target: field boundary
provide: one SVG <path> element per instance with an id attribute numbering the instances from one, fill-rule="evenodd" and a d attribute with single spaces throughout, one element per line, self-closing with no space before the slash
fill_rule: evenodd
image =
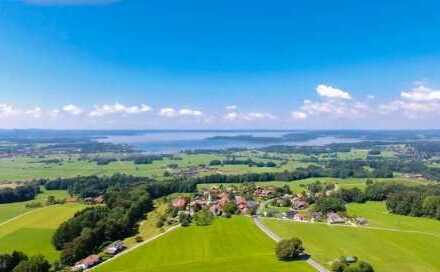
<path id="1" fill-rule="evenodd" d="M 109 263 L 130 252 L 155 240 L 179 228 L 180 226 L 181 225 L 177 225 L 171 227 L 162 233 L 161 233 L 146 240 L 124 251 L 123 251 L 115 256 L 89 269 L 85 270 L 86 271 L 92 271 L 97 268 L 105 264 Z"/>
<path id="2" fill-rule="evenodd" d="M 380 227 L 368 226 L 350 225 L 336 224 L 332 224 L 321 222 L 299 221 L 287 219 L 277 218 L 272 217 L 268 219 L 272 220 L 283 221 L 291 223 L 310 224 L 315 224 L 326 225 L 326 226 L 338 228 L 338 227 L 343 228 L 365 229 L 370 230 L 377 230 L 384 231 L 397 232 L 415 234 L 420 234 L 425 235 L 432 236 L 436 238 L 440 238 L 440 234 L 438 234 L 430 232 L 419 231 L 415 230 L 401 229 L 392 228 Z"/>
<path id="3" fill-rule="evenodd" d="M 253 216 L 253 220 L 257 227 L 273 240 L 277 242 L 278 242 L 283 239 L 271 230 L 262 222 L 261 221 L 258 216 Z M 310 257 L 311 258 L 308 258 L 306 262 L 315 269 L 320 272 L 329 272 L 328 270 L 316 261 L 314 260 Z"/>
<path id="4" fill-rule="evenodd" d="M 20 218 L 32 213 L 38 210 L 44 209 L 46 207 L 41 207 L 43 208 L 36 208 L 26 212 L 18 215 L 7 220 L 1 223 L 0 222 L 0 227 L 1 227 Z"/>

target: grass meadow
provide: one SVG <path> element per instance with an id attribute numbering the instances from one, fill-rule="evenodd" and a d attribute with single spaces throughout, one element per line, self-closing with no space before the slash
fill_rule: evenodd
<path id="1" fill-rule="evenodd" d="M 59 254 L 52 245 L 51 241 L 53 233 L 59 225 L 68 219 L 85 206 L 78 204 L 66 204 L 62 205 L 55 205 L 33 209 L 22 215 L 0 223 L 0 253 L 6 253 L 15 250 L 22 251 L 30 255 L 37 254 L 42 254 L 47 257 L 50 261 L 55 261 L 59 256 Z M 22 211 L 15 206 L 10 210 L 17 212 Z"/>
<path id="2" fill-rule="evenodd" d="M 367 217 L 370 223 L 368 227 L 354 227 L 320 224 L 301 223 L 272 219 L 264 219 L 264 223 L 270 228 L 281 236 L 287 238 L 295 236 L 303 240 L 307 252 L 323 264 L 329 265 L 331 261 L 343 255 L 354 255 L 373 264 L 377 272 L 403 271 L 408 272 L 431 272 L 440 271 L 440 260 L 435 252 L 440 252 L 440 221 L 423 218 L 408 217 L 389 214 L 386 210 L 383 203 L 370 202 L 366 204 L 350 204 L 348 213 Z"/>
<path id="3" fill-rule="evenodd" d="M 309 272 L 314 271 L 305 261 L 284 262 L 278 261 L 274 254 L 275 243 L 259 230 L 253 223 L 251 218 L 238 216 L 229 219 L 217 218 L 212 225 L 204 227 L 196 226 L 182 227 L 163 236 L 158 239 L 122 256 L 95 269 L 95 271 L 102 272 L 110 271 L 115 272 L 123 272 L 127 271 L 138 272 L 144 271 L 153 272 L 179 272 L 183 271 L 200 272 L 239 272 L 294 271 Z"/>

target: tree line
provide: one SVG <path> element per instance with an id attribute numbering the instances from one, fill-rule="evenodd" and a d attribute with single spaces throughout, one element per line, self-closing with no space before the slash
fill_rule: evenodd
<path id="1" fill-rule="evenodd" d="M 8 203 L 24 201 L 30 200 L 34 199 L 36 195 L 40 192 L 38 184 L 34 183 L 30 183 L 32 184 L 26 185 L 18 186 L 14 188 L 4 188 L 0 189 L 0 203 Z"/>

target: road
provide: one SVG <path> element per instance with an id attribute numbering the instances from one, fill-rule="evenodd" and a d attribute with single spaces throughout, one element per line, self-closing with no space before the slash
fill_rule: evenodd
<path id="1" fill-rule="evenodd" d="M 268 236 L 273 240 L 277 242 L 278 242 L 283 239 L 271 230 L 265 225 L 263 224 L 258 216 L 254 216 L 253 219 L 255 224 Z M 321 272 L 330 272 L 327 269 L 311 258 L 307 258 L 307 263 L 318 271 Z"/>
<path id="2" fill-rule="evenodd" d="M 86 271 L 91 271 L 107 263 L 111 262 L 128 253 L 142 246 L 151 242 L 168 233 L 175 230 L 180 227 L 180 225 L 176 225 L 176 226 L 171 227 L 162 233 L 159 234 L 153 237 L 142 242 L 137 244 L 134 246 L 130 248 L 125 250 L 111 258 L 103 262 L 102 262 L 95 266 L 89 269 L 85 270 Z"/>

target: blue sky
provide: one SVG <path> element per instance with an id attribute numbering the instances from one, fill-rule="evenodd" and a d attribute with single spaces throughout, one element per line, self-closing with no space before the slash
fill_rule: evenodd
<path id="1" fill-rule="evenodd" d="M 435 1 L 316 1 L 216 1 L 66 0 L 2 0 L 0 6 L 0 127 L 79 128 L 353 128 L 437 128 L 440 111 L 440 17 L 437 13 L 440 4 Z"/>

